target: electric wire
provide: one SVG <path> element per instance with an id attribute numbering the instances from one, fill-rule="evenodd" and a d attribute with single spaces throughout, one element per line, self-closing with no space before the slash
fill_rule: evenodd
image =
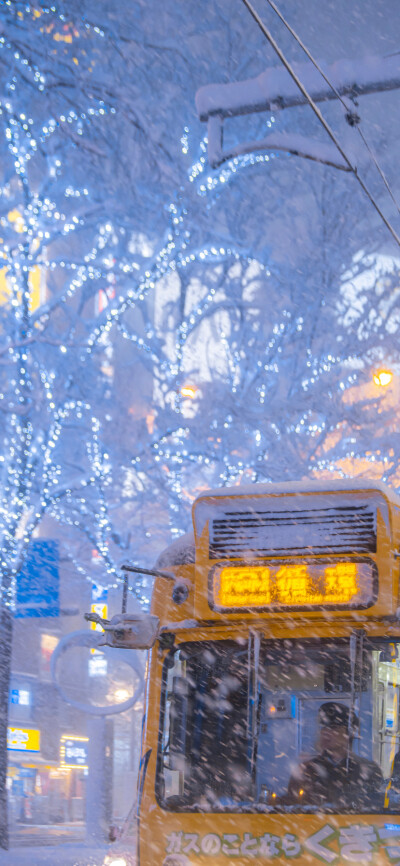
<path id="1" fill-rule="evenodd" d="M 369 145 L 361 129 L 357 125 L 357 130 L 364 144 L 368 151 L 371 158 L 375 165 L 396 208 L 400 215 L 400 207 L 396 199 L 390 186 L 384 173 L 379 164 L 375 155 Z"/>
<path id="2" fill-rule="evenodd" d="M 391 224 L 385 216 L 371 194 L 365 183 L 359 175 L 357 169 L 351 162 L 349 158 L 337 140 L 335 135 L 310 95 L 294 71 L 289 62 L 277 44 L 272 35 L 252 5 L 248 0 L 242 0 L 250 13 L 273 48 L 287 70 L 326 131 L 349 168 L 352 172 L 373 206 L 400 248 L 400 238 Z"/>
<path id="3" fill-rule="evenodd" d="M 274 11 L 285 26 L 302 49 L 311 62 L 334 93 L 345 109 L 348 116 L 349 110 L 348 104 L 334 85 L 330 80 L 296 32 L 291 26 L 274 2 L 271 0 L 265 0 Z M 400 207 L 396 199 L 384 173 L 377 159 L 358 124 L 358 120 L 354 124 L 370 156 L 374 163 L 397 210 L 400 215 Z"/>

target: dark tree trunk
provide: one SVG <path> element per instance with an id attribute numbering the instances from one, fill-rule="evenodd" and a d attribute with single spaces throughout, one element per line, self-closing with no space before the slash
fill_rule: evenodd
<path id="1" fill-rule="evenodd" d="M 10 678 L 11 671 L 12 613 L 8 607 L 2 606 L 0 610 L 0 848 L 8 849 L 9 845 L 7 798 L 7 790 L 6 786 L 7 776 L 7 733 Z"/>

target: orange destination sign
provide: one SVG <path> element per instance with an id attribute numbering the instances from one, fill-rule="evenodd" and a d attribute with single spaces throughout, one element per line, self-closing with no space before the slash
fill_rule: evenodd
<path id="1" fill-rule="evenodd" d="M 279 562 L 266 564 L 225 566 L 217 568 L 213 574 L 213 605 L 216 609 L 225 610 L 265 608 L 330 607 L 368 607 L 375 601 L 375 567 L 371 561 L 324 562 L 320 561 L 304 561 L 290 564 Z"/>

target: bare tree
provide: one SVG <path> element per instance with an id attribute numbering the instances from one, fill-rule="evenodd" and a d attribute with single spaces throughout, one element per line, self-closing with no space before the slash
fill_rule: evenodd
<path id="1" fill-rule="evenodd" d="M 0 743 L 0 845 L 7 847 L 5 796 L 7 709 L 15 587 L 31 541 L 49 514 L 63 527 L 64 554 L 84 571 L 81 543 L 84 538 L 99 552 L 104 583 L 115 581 L 122 558 L 149 566 L 163 545 L 190 527 L 190 505 L 200 488 L 258 480 L 281 481 L 332 471 L 342 474 L 374 473 L 397 485 L 397 402 L 370 385 L 373 370 L 384 363 L 398 371 L 398 266 L 377 222 L 366 215 L 362 197 L 332 170 L 265 155 L 239 157 L 213 173 L 208 166 L 203 132 L 194 115 L 194 93 L 210 66 L 226 78 L 236 67 L 241 77 L 256 73 L 257 58 L 249 49 L 250 22 L 239 27 L 227 0 L 214 4 L 207 31 L 178 5 L 158 8 L 158 16 L 144 3 L 71 2 L 52 7 L 3 2 L 0 44 L 0 215 L 2 266 L 0 273 L 1 331 L 0 477 L 2 576 L 1 592 Z M 134 589 L 145 604 L 149 588 L 143 579 Z M 256 124 L 285 122 L 270 116 L 254 120 Z"/>

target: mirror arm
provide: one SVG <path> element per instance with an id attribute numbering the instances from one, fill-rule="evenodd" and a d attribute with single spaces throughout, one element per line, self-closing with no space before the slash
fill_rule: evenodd
<path id="1" fill-rule="evenodd" d="M 121 570 L 135 573 L 140 574 L 146 574 L 151 576 L 163 578 L 169 580 L 176 581 L 176 576 L 170 572 L 152 569 L 148 569 L 141 567 L 124 564 L 121 566 Z"/>

